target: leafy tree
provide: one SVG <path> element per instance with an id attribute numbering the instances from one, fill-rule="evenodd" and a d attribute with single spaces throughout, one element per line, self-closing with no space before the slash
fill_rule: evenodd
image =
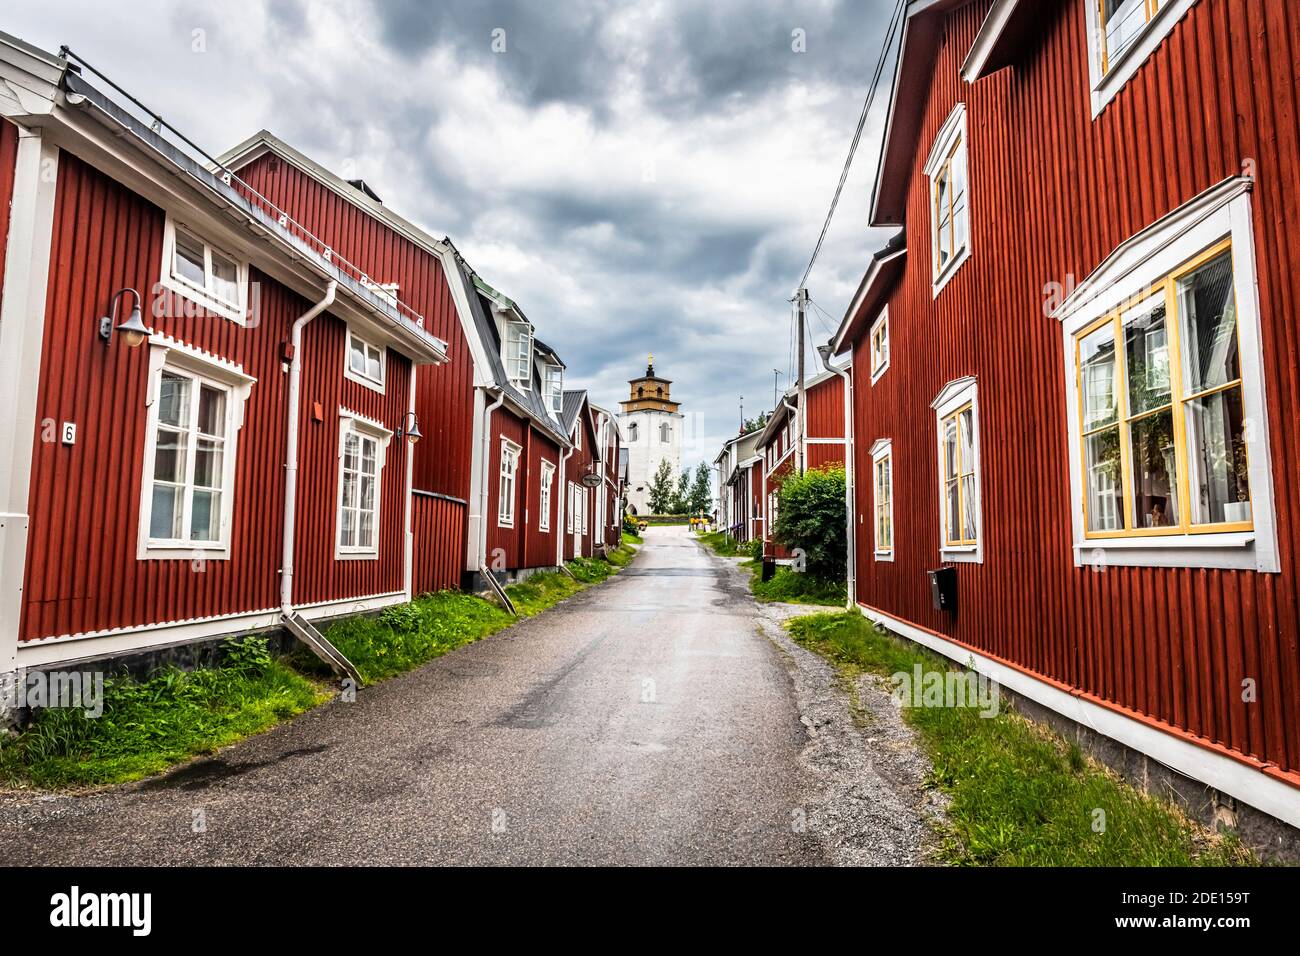
<path id="1" fill-rule="evenodd" d="M 679 477 L 678 482 L 670 502 L 671 513 L 680 515 L 688 512 L 690 507 L 690 478 L 689 471 L 684 470 Z"/>
<path id="2" fill-rule="evenodd" d="M 748 419 L 743 422 L 741 434 L 746 435 L 764 428 L 769 420 L 771 413 L 764 411 L 757 417 L 753 419 Z"/>
<path id="3" fill-rule="evenodd" d="M 664 514 L 669 513 L 674 493 L 674 487 L 671 466 L 668 459 L 664 458 L 660 463 L 648 487 L 648 495 L 651 514 Z"/>
<path id="4" fill-rule="evenodd" d="M 688 498 L 688 511 L 693 514 L 710 511 L 712 503 L 712 489 L 710 471 L 707 465 L 699 463 L 695 471 Z"/>
<path id="5" fill-rule="evenodd" d="M 793 551 L 797 549 L 803 553 L 806 572 L 819 581 L 838 582 L 846 580 L 847 558 L 847 538 L 845 501 L 846 479 L 844 467 L 837 465 L 808 471 L 802 475 L 791 475 L 782 484 L 774 533 L 776 540 Z"/>

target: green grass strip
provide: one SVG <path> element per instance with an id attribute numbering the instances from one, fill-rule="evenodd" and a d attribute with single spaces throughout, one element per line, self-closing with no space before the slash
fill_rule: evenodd
<path id="1" fill-rule="evenodd" d="M 981 716 L 981 707 L 912 706 L 905 701 L 902 715 L 916 731 L 933 764 L 933 780 L 950 798 L 942 853 L 944 861 L 961 865 L 1142 866 L 1237 865 L 1255 862 L 1232 836 L 1212 836 L 1188 820 L 1173 804 L 1140 792 L 1052 732 L 1009 709 L 1004 699 L 996 717 Z M 949 662 L 915 645 L 890 635 L 856 612 L 814 615 L 793 620 L 787 625 L 796 642 L 825 656 L 849 679 L 864 672 L 887 677 L 900 673 L 949 671 Z"/>

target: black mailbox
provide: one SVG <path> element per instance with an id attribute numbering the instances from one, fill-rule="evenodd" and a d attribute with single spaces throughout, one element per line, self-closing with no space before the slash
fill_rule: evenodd
<path id="1" fill-rule="evenodd" d="M 958 593 L 956 567 L 948 566 L 928 572 L 931 586 L 933 606 L 935 610 L 956 613 Z"/>
<path id="2" fill-rule="evenodd" d="M 765 556 L 762 560 L 761 569 L 761 581 L 768 582 L 774 577 L 776 568 L 776 562 L 774 558 Z"/>

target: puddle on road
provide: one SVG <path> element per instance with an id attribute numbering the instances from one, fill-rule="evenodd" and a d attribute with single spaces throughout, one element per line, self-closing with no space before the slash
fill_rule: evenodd
<path id="1" fill-rule="evenodd" d="M 319 745 L 286 752 L 272 759 L 242 763 L 230 763 L 222 757 L 197 760 L 163 776 L 148 780 L 139 785 L 140 790 L 160 790 L 169 789 L 196 790 L 205 788 L 221 781 L 241 776 L 251 771 L 280 763 L 291 758 L 316 754 L 329 749 L 329 745 Z"/>

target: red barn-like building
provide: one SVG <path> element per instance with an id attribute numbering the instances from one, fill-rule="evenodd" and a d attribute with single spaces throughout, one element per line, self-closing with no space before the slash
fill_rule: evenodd
<path id="1" fill-rule="evenodd" d="M 1300 43 L 1300 11 L 1288 0 L 1181 0 L 1115 5 L 1086 0 L 911 0 L 872 208 L 872 225 L 901 227 L 900 237 L 874 258 L 832 347 L 852 353 L 855 599 L 873 620 L 993 677 L 1018 695 L 1125 746 L 1139 776 L 1170 768 L 1197 812 L 1243 804 L 1300 825 L 1300 664 L 1296 553 L 1300 487 L 1295 409 L 1300 391 L 1295 352 L 1300 172 L 1300 80 L 1291 55 Z M 946 610 L 937 609 L 927 571 L 945 568 Z"/>

